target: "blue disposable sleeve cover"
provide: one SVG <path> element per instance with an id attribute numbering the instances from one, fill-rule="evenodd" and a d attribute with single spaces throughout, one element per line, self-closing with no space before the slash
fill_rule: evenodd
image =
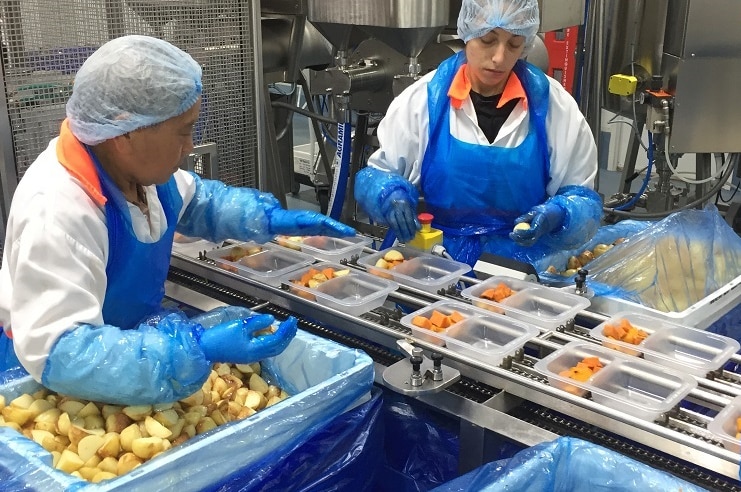
<path id="1" fill-rule="evenodd" d="M 293 388 L 290 398 L 262 410 L 248 419 L 233 422 L 196 437 L 137 468 L 136 473 L 127 473 L 108 482 L 109 486 L 118 490 L 228 490 L 217 488 L 224 479 L 243 470 L 250 470 L 255 463 L 279 463 L 285 452 L 306 441 L 369 394 L 373 386 L 374 371 L 372 359 L 363 352 L 299 331 L 287 349 L 279 355 L 263 362 L 263 375 L 267 381 L 284 381 L 284 388 Z M 97 490 L 98 486 L 53 468 L 51 455 L 38 444 L 9 428 L 0 428 L 0 482 L 18 485 L 17 489 L 42 492 L 53 490 Z M 28 376 L 5 378 L 9 372 L 0 374 L 0 394 L 12 397 L 38 390 L 40 386 Z M 274 375 L 272 370 L 285 371 Z"/>
<path id="2" fill-rule="evenodd" d="M 514 492 L 535 490 L 543 492 L 589 492 L 602 489 L 609 483 L 609 490 L 659 492 L 674 490 L 686 492 L 703 492 L 702 488 L 613 451 L 582 440 L 568 437 L 561 437 L 553 441 L 539 444 L 519 452 L 512 458 L 489 463 L 434 489 L 433 492 L 461 492 L 475 490 L 481 492 L 492 492 L 505 490 Z"/>
<path id="3" fill-rule="evenodd" d="M 280 207 L 280 202 L 271 194 L 248 188 L 229 187 L 219 181 L 202 179 L 193 173 L 196 185 L 195 193 L 178 224 L 177 232 L 187 236 L 204 238 L 214 242 L 219 242 L 230 238 L 242 240 L 250 240 L 260 243 L 268 242 L 274 237 L 269 228 L 269 211 Z"/>
<path id="4" fill-rule="evenodd" d="M 144 323 L 134 330 L 125 330 L 109 325 L 96 326 L 80 325 L 62 335 L 51 350 L 42 377 L 42 383 L 51 390 L 89 400 L 116 404 L 131 405 L 173 402 L 186 397 L 201 388 L 210 372 L 210 365 L 198 343 L 198 338 L 203 328 L 180 313 L 169 313 L 154 326 Z"/>
<path id="5" fill-rule="evenodd" d="M 541 241 L 552 249 L 568 249 L 575 248 L 584 243 L 593 236 L 599 227 L 602 213 L 602 201 L 600 197 L 594 190 L 581 186 L 570 185 L 560 188 L 556 194 L 544 203 L 554 203 L 566 211 L 564 220 L 560 227 L 542 237 Z"/>
<path id="6" fill-rule="evenodd" d="M 393 192 L 398 191 L 405 195 L 415 211 L 419 197 L 419 192 L 413 184 L 403 177 L 394 173 L 387 172 L 371 167 L 366 167 L 357 173 L 355 177 L 354 195 L 357 202 L 373 221 L 383 224 L 388 225 L 385 217 L 388 207 L 387 201 Z"/>

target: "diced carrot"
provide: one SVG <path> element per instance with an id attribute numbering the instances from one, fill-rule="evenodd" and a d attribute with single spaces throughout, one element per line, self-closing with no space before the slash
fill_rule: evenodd
<path id="1" fill-rule="evenodd" d="M 434 309 L 429 319 L 432 325 L 444 328 L 446 328 L 450 325 L 446 315 Z"/>
<path id="2" fill-rule="evenodd" d="M 412 324 L 421 328 L 427 329 L 431 329 L 432 328 L 432 324 L 429 319 L 423 316 L 415 316 L 412 320 Z"/>
<path id="3" fill-rule="evenodd" d="M 582 362 L 593 371 L 595 372 L 601 368 L 603 367 L 598 357 L 586 357 Z"/>
<path id="4" fill-rule="evenodd" d="M 572 378 L 578 381 L 582 382 L 586 381 L 593 375 L 593 371 L 589 369 L 585 364 L 581 366 L 577 365 L 576 367 L 572 368 Z"/>
<path id="5" fill-rule="evenodd" d="M 462 314 L 457 311 L 453 311 L 449 316 L 451 323 L 456 323 L 461 321 L 465 319 L 466 318 Z"/>
<path id="6" fill-rule="evenodd" d="M 326 279 L 330 279 L 334 278 L 334 269 L 330 267 L 324 269 L 320 272 L 322 273 L 328 278 Z"/>
<path id="7" fill-rule="evenodd" d="M 490 288 L 481 293 L 480 297 L 484 299 L 493 300 L 495 300 L 494 299 L 496 295 L 496 290 L 492 288 Z"/>

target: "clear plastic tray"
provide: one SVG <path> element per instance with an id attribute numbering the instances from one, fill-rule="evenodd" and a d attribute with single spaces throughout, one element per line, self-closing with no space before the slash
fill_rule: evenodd
<path id="1" fill-rule="evenodd" d="M 689 375 L 673 371 L 667 368 L 629 356 L 601 346 L 586 342 L 571 342 L 537 362 L 534 366 L 535 370 L 545 375 L 551 385 L 581 396 L 591 391 L 592 400 L 618 411 L 649 421 L 656 420 L 661 414 L 670 410 L 698 385 L 696 379 Z M 598 357 L 604 367 L 584 382 L 579 381 L 558 374 L 562 371 L 574 366 L 586 357 Z"/>
<path id="2" fill-rule="evenodd" d="M 320 260 L 335 262 L 339 262 L 344 259 L 349 259 L 354 255 L 359 256 L 365 247 L 369 246 L 374 241 L 370 238 L 358 235 L 350 237 L 338 238 L 327 236 L 309 236 L 303 237 L 300 241 L 296 241 L 295 238 L 285 237 L 283 239 L 286 243 L 290 243 L 292 249 L 299 249 L 304 253 L 309 254 Z"/>
<path id="3" fill-rule="evenodd" d="M 501 313 L 523 321 L 528 322 L 547 329 L 554 329 L 561 325 L 589 306 L 590 301 L 584 297 L 525 281 L 501 276 L 493 276 L 480 283 L 462 290 L 461 295 L 471 300 L 474 305 L 497 313 Z M 495 287 L 503 282 L 512 289 L 515 293 L 499 302 L 479 297 L 486 290 Z"/>
<path id="4" fill-rule="evenodd" d="M 386 278 L 390 278 L 402 284 L 427 292 L 434 293 L 458 281 L 459 277 L 472 270 L 469 265 L 449 259 L 433 255 L 414 248 L 400 246 L 396 246 L 359 258 L 358 263 L 364 266 L 369 273 Z M 390 250 L 395 250 L 401 253 L 404 258 L 403 262 L 389 269 L 376 266 L 377 262 L 385 257 Z"/>
<path id="5" fill-rule="evenodd" d="M 259 244 L 251 242 L 247 242 L 212 250 L 207 252 L 206 256 L 214 261 L 216 266 L 251 279 L 260 281 L 272 286 L 277 287 L 281 285 L 281 277 L 288 273 L 307 266 L 316 261 L 313 257 L 296 251 L 292 251 L 269 244 Z M 242 257 L 238 256 L 243 252 L 247 252 Z"/>
<path id="6" fill-rule="evenodd" d="M 400 321 L 403 325 L 411 329 L 414 336 L 419 339 L 441 346 L 445 346 L 445 337 L 442 335 L 452 328 L 455 324 L 452 325 L 441 332 L 435 332 L 429 329 L 418 327 L 411 322 L 417 316 L 422 316 L 429 319 L 433 311 L 438 311 L 445 315 L 449 315 L 455 311 L 459 313 L 466 319 L 487 314 L 466 303 L 450 300 L 441 300 L 402 317 Z"/>
<path id="7" fill-rule="evenodd" d="M 737 396 L 731 400 L 729 404 L 725 406 L 707 426 L 708 431 L 715 435 L 722 443 L 725 448 L 733 452 L 737 453 L 741 452 L 741 440 L 736 437 L 739 431 L 737 421 L 741 416 L 741 396 Z"/>
<path id="8" fill-rule="evenodd" d="M 399 284 L 336 263 L 326 262 L 321 262 L 291 273 L 282 278 L 281 282 L 289 287 L 291 291 L 304 298 L 315 301 L 320 304 L 356 316 L 362 314 L 382 305 L 385 301 L 389 293 L 397 289 Z M 321 270 L 331 267 L 334 271 L 349 270 L 346 275 L 329 279 L 312 288 L 296 283 L 310 268 Z"/>
<path id="9" fill-rule="evenodd" d="M 665 366 L 702 377 L 724 365 L 732 355 L 741 348 L 741 344 L 733 339 L 704 331 L 678 325 L 643 314 L 623 312 L 615 315 L 594 328 L 590 332 L 590 336 L 601 341 L 603 345 L 627 354 L 637 356 L 642 354 L 645 360 L 658 363 Z M 603 332 L 606 325 L 617 323 L 624 319 L 633 326 L 644 331 L 649 335 L 639 344 L 635 345 L 627 342 L 606 337 Z"/>

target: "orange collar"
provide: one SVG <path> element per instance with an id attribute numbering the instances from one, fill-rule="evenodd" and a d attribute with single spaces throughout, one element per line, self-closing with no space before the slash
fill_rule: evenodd
<path id="1" fill-rule="evenodd" d="M 448 92 L 451 101 L 451 105 L 456 109 L 460 109 L 463 103 L 468 97 L 472 88 L 470 81 L 467 76 L 467 64 L 463 64 L 455 75 Z M 497 108 L 500 108 L 509 102 L 515 99 L 521 98 L 526 108 L 527 106 L 527 98 L 521 82 L 515 73 L 511 72 L 499 101 Z"/>
<path id="2" fill-rule="evenodd" d="M 71 175 L 79 180 L 88 194 L 98 206 L 102 206 L 106 204 L 107 198 L 103 195 L 99 176 L 94 164 L 93 160 L 82 143 L 75 137 L 69 127 L 69 122 L 66 118 L 62 123 L 58 140 L 56 146 L 56 153 L 59 161 Z"/>

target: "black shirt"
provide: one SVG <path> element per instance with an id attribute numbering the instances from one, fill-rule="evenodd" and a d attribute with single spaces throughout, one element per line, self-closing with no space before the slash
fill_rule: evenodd
<path id="1" fill-rule="evenodd" d="M 478 125 L 482 130 L 490 143 L 494 141 L 499 131 L 519 101 L 519 97 L 508 102 L 500 108 L 496 108 L 501 98 L 501 94 L 485 97 L 471 90 L 470 95 L 478 120 Z"/>

